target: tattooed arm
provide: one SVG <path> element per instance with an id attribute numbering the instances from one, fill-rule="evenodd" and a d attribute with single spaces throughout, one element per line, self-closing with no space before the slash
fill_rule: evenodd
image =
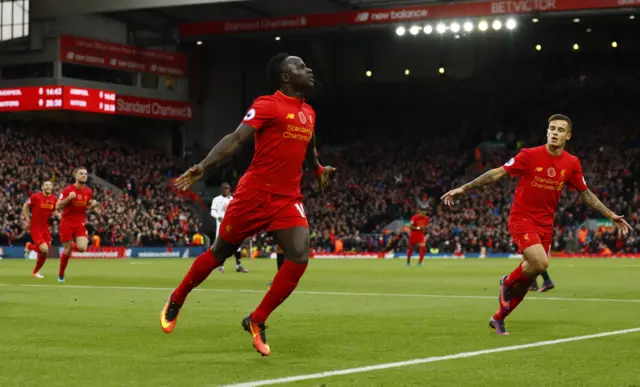
<path id="1" fill-rule="evenodd" d="M 474 180 L 466 184 L 461 187 L 463 193 L 475 189 L 483 187 L 487 185 L 492 184 L 505 177 L 509 173 L 502 167 L 492 169 L 484 173 Z"/>
<path id="2" fill-rule="evenodd" d="M 591 191 L 588 189 L 581 193 L 581 196 L 584 202 L 590 207 L 598 211 L 607 218 L 611 219 L 615 214 L 599 200 L 597 196 Z"/>
<path id="3" fill-rule="evenodd" d="M 588 189 L 587 189 L 581 193 L 581 197 L 588 206 L 600 212 L 602 215 L 611 220 L 618 229 L 621 235 L 626 236 L 633 228 L 624 220 L 624 216 L 617 215 L 607 207 Z"/>
<path id="4" fill-rule="evenodd" d="M 492 169 L 486 172 L 474 180 L 460 187 L 450 191 L 445 194 L 441 198 L 447 206 L 453 206 L 455 197 L 463 194 L 471 190 L 483 187 L 487 185 L 492 184 L 496 182 L 501 179 L 508 174 L 504 167 L 500 167 L 498 168 Z"/>

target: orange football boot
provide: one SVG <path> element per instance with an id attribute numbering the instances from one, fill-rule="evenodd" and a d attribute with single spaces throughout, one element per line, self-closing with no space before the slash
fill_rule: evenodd
<path id="1" fill-rule="evenodd" d="M 166 334 L 171 333 L 174 329 L 176 325 L 179 313 L 182 305 L 176 303 L 172 301 L 170 296 L 161 313 L 160 318 L 160 324 L 162 329 Z"/>
<path id="2" fill-rule="evenodd" d="M 251 334 L 253 341 L 253 345 L 256 350 L 263 356 L 269 356 L 271 352 L 269 345 L 266 342 L 266 334 L 265 332 L 266 328 L 264 324 L 257 324 L 251 320 L 251 314 L 250 314 L 244 318 L 242 322 L 242 326 L 244 330 Z"/>

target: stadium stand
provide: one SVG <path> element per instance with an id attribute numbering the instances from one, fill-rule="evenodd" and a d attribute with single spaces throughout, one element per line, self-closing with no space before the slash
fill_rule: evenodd
<path id="1" fill-rule="evenodd" d="M 98 235 L 103 246 L 120 245 L 139 245 L 150 246 L 183 245 L 189 244 L 191 235 L 198 230 L 199 220 L 182 204 L 182 199 L 169 192 L 166 187 L 167 182 L 181 165 L 178 160 L 173 160 L 151 149 L 141 149 L 114 139 L 100 140 L 85 133 L 81 136 L 73 136 L 83 128 L 65 125 L 61 128 L 48 126 L 46 131 L 41 127 L 35 127 L 17 123 L 7 123 L 0 129 L 0 180 L 4 190 L 0 192 L 0 200 L 8 205 L 0 220 L 0 245 L 17 245 L 26 243 L 29 236 L 24 231 L 20 213 L 23 204 L 32 192 L 38 192 L 44 180 L 54 180 L 54 193 L 59 193 L 64 186 L 71 184 L 70 177 L 72 169 L 78 166 L 86 166 L 91 173 L 103 178 L 119 188 L 121 193 L 92 183 L 95 197 L 101 204 L 100 211 L 90 214 L 87 225 L 90 235 Z M 55 244 L 58 240 L 58 222 L 53 220 L 52 234 Z"/>
<path id="2" fill-rule="evenodd" d="M 347 89 L 332 88 L 313 101 L 323 122 L 318 128 L 320 143 L 332 145 L 323 148 L 323 161 L 338 168 L 339 172 L 329 195 L 318 195 L 313 177 L 306 175 L 303 184 L 315 251 L 335 251 L 337 239 L 345 251 L 379 251 L 392 236 L 382 228 L 396 219 L 408 219 L 419 205 L 428 206 L 431 222 L 428 234 L 429 248 L 448 253 L 459 251 L 478 254 L 484 246 L 491 252 L 512 253 L 516 251 L 506 226 L 515 182 L 508 180 L 466 197 L 456 211 L 444 211 L 438 199 L 444 191 L 506 161 L 522 147 L 540 145 L 544 140 L 545 118 L 559 110 L 575 119 L 575 136 L 568 149 L 581 158 L 589 186 L 640 232 L 639 143 L 636 133 L 627 129 L 634 125 L 630 95 L 639 85 L 629 57 L 617 64 L 618 72 L 603 71 L 604 60 L 594 57 L 581 66 L 561 60 L 549 68 L 541 62 L 521 63 L 517 71 L 509 71 L 509 63 L 469 80 L 438 80 L 430 83 L 400 84 L 369 83 Z M 0 135 L 2 200 L 9 202 L 9 210 L 2 215 L 2 244 L 16 244 L 26 241 L 18 211 L 30 192 L 38 189 L 42 179 L 55 179 L 57 190 L 69 183 L 67 176 L 74 165 L 86 165 L 90 172 L 123 190 L 121 194 L 96 186 L 97 199 L 103 204 L 100 213 L 90 214 L 90 232 L 100 235 L 104 245 L 185 245 L 201 224 L 181 199 L 166 189 L 166 183 L 190 161 L 197 159 L 207 150 L 196 144 L 188 148 L 185 160 L 173 159 L 151 149 L 142 150 L 126 141 L 75 136 L 83 127 L 66 127 L 44 133 L 42 128 L 5 124 Z M 578 229 L 588 217 L 596 217 L 570 192 L 563 195 L 553 247 L 556 251 L 610 254 L 640 252 L 639 232 L 622 241 L 608 228 Z M 236 183 L 251 158 L 250 145 L 213 175 L 215 184 L 225 180 Z M 253 239 L 260 254 L 268 254 L 274 248 L 268 236 L 262 235 Z M 350 119 L 339 118 L 341 105 L 354 107 Z M 380 106 L 391 102 L 398 114 L 390 115 Z M 522 78 L 523 69 L 531 76 Z"/>

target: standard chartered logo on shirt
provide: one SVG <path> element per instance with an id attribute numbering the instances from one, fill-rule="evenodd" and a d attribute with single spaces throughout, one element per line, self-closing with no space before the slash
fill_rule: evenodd
<path id="1" fill-rule="evenodd" d="M 515 159 L 513 158 L 512 158 L 507 162 L 506 161 L 505 166 L 511 166 L 515 163 Z"/>

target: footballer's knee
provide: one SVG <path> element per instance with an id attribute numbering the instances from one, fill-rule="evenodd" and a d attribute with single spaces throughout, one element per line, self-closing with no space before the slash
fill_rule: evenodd
<path id="1" fill-rule="evenodd" d="M 544 249 L 541 244 L 536 244 L 525 249 L 523 252 L 526 261 L 526 265 L 523 265 L 523 271 L 528 273 L 537 275 L 543 272 L 548 268 L 549 264 L 549 257 Z"/>
<path id="2" fill-rule="evenodd" d="M 215 257 L 215 260 L 222 264 L 226 261 L 226 259 L 234 254 L 238 250 L 239 244 L 232 244 L 223 240 L 219 237 L 217 237 L 213 245 L 210 249 Z"/>
<path id="3" fill-rule="evenodd" d="M 540 274 L 545 271 L 548 267 L 549 265 L 549 261 L 548 257 L 544 256 L 545 257 L 537 257 L 533 259 L 528 260 L 529 264 L 532 268 L 533 270 L 536 274 Z"/>
<path id="4" fill-rule="evenodd" d="M 309 256 L 310 240 L 309 231 L 307 227 L 293 227 L 291 228 L 274 231 L 272 233 L 278 245 L 283 251 L 286 260 L 300 264 L 304 264 L 308 263 Z"/>
<path id="5" fill-rule="evenodd" d="M 39 246 L 39 250 L 42 254 L 46 254 L 45 255 L 49 253 L 49 249 L 47 245 L 44 244 Z"/>
<path id="6" fill-rule="evenodd" d="M 295 263 L 304 264 L 308 263 L 309 255 L 310 241 L 307 239 L 299 242 L 293 243 L 293 246 L 289 247 L 285 253 L 285 258 Z"/>

